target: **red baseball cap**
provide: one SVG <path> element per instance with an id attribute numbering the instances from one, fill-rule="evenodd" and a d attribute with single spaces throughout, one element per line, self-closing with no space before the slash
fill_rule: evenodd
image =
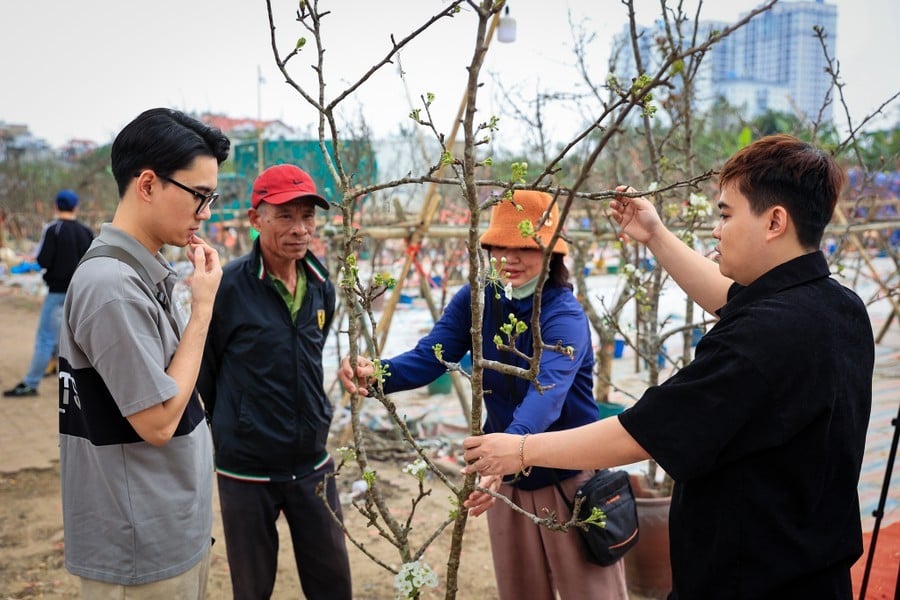
<path id="1" fill-rule="evenodd" d="M 330 208 L 329 203 L 321 196 L 317 192 L 315 184 L 310 176 L 298 167 L 288 164 L 271 166 L 258 176 L 253 185 L 251 199 L 251 204 L 254 209 L 258 207 L 261 202 L 278 205 L 302 198 L 312 198 L 319 207 L 326 210 Z"/>

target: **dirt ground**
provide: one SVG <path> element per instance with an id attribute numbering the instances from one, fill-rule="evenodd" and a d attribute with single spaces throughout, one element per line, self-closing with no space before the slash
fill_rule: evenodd
<path id="1" fill-rule="evenodd" d="M 0 599 L 19 598 L 78 598 L 78 580 L 65 570 L 58 465 L 48 469 L 27 469 L 0 476 Z M 30 359 L 41 301 L 0 285 L 0 322 L 2 329 L 0 348 L 0 388 L 7 389 L 19 381 Z M 468 521 L 462 560 L 459 599 L 477 599 L 497 597 L 485 517 Z M 355 599 L 394 599 L 393 575 L 377 565 L 352 545 L 350 554 Z M 401 470 L 411 459 L 382 460 L 374 464 L 379 480 L 387 485 L 396 516 L 406 518 L 416 481 Z M 448 493 L 440 482 L 433 482 L 433 491 L 417 510 L 412 538 L 417 543 L 422 543 L 448 515 Z M 214 502 L 214 544 L 208 598 L 215 599 L 232 597 L 217 498 Z M 351 534 L 385 562 L 395 567 L 399 566 L 398 554 L 371 528 L 366 528 L 365 519 L 350 506 L 344 505 L 345 522 Z M 302 598 L 286 525 L 279 520 L 281 547 L 274 599 Z M 442 587 L 425 592 L 424 598 L 444 597 L 443 582 L 451 533 L 448 528 L 425 553 L 424 559 L 438 574 Z M 56 429 L 56 385 L 41 385 L 41 395 L 35 405 L 46 411 L 47 425 Z M 342 477 L 339 481 L 342 490 L 349 491 L 352 477 Z M 30 400 L 0 398 L 0 402 L 22 402 Z M 16 444 L 16 439 L 0 439 L 0 444 Z"/>

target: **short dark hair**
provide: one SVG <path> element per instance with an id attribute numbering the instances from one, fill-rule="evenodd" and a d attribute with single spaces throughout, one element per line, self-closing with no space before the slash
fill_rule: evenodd
<path id="1" fill-rule="evenodd" d="M 154 108 L 143 112 L 123 128 L 114 140 L 111 150 L 111 165 L 120 198 L 124 195 L 130 181 L 143 169 L 151 169 L 158 174 L 166 177 L 179 170 L 188 167 L 197 156 L 213 156 L 220 165 L 227 159 L 230 148 L 230 140 L 218 129 L 207 125 L 177 110 L 166 108 Z"/>
<path id="2" fill-rule="evenodd" d="M 757 215 L 775 205 L 781 205 L 787 210 L 796 228 L 799 243 L 806 248 L 819 248 L 825 228 L 831 219 L 840 193 L 846 181 L 846 174 L 828 153 L 785 133 L 761 138 L 734 154 L 724 165 L 719 176 L 720 188 L 733 183 L 748 200 L 752 212 Z"/>

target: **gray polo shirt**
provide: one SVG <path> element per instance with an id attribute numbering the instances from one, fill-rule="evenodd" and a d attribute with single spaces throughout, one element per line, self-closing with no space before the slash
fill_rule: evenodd
<path id="1" fill-rule="evenodd" d="M 131 267 L 113 258 L 97 257 L 84 262 L 75 272 L 67 295 L 60 338 L 60 449 L 66 568 L 81 577 L 126 585 L 136 585 L 170 578 L 192 568 L 208 551 L 211 539 L 213 462 L 210 433 L 196 392 L 192 397 L 172 440 L 159 448 L 142 441 L 125 418 L 162 402 L 178 393 L 177 383 L 165 372 L 177 348 L 185 320 L 170 296 L 176 275 L 159 254 L 153 256 L 131 236 L 105 223 L 93 245 L 109 244 L 122 247 L 141 261 L 157 288 L 151 290 Z M 166 310 L 175 315 L 179 331 L 175 331 Z"/>

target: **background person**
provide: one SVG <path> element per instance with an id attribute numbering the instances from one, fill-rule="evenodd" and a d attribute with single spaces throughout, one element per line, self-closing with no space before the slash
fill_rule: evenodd
<path id="1" fill-rule="evenodd" d="M 353 592 L 344 534 L 315 490 L 325 480 L 330 511 L 342 515 L 334 478 L 334 462 L 325 448 L 333 411 L 323 385 L 322 351 L 335 309 L 335 291 L 325 268 L 309 250 L 316 228 L 316 208 L 329 209 L 309 175 L 296 166 L 284 164 L 268 168 L 254 182 L 249 220 L 259 234 L 250 253 L 227 264 L 216 302 L 198 386 L 211 418 L 215 446 L 218 486 L 233 592 L 236 599 L 270 598 L 274 587 L 279 543 L 275 520 L 283 513 L 290 529 L 297 569 L 306 599 L 350 600 Z"/>
<path id="2" fill-rule="evenodd" d="M 105 223 L 90 250 L 122 251 L 129 259 L 100 256 L 84 261 L 74 273 L 65 304 L 60 341 L 60 459 L 66 569 L 81 578 L 83 598 L 204 598 L 211 546 L 213 465 L 210 434 L 195 385 L 221 271 L 217 253 L 196 235 L 216 198 L 218 167 L 228 156 L 230 141 L 219 131 L 174 110 L 160 108 L 147 110 L 124 127 L 112 143 L 111 162 L 120 197 L 112 223 Z M 188 256 L 195 267 L 191 280 L 191 314 L 187 325 L 171 295 L 177 276 L 159 251 L 164 244 L 189 248 Z"/>
<path id="3" fill-rule="evenodd" d="M 529 381 L 487 369 L 483 373 L 487 419 L 483 430 L 521 435 L 549 431 L 563 431 L 598 420 L 598 410 L 592 394 L 593 353 L 588 322 L 569 282 L 564 259 L 568 248 L 561 238 L 555 244 L 541 299 L 541 332 L 544 343 L 574 347 L 574 358 L 545 349 L 541 356 L 539 379 L 541 386 L 551 386 L 540 394 Z M 562 598 L 627 599 L 623 563 L 604 568 L 589 562 L 577 531 L 561 533 L 534 524 L 500 502 L 487 516 L 498 593 L 501 599 L 553 599 L 558 592 Z M 536 229 L 548 208 L 551 214 L 537 233 L 545 246 L 549 244 L 559 218 L 558 208 L 544 192 L 515 191 L 512 202 L 504 201 L 493 207 L 490 224 L 480 240 L 500 269 L 503 284 L 511 286 L 510 298 L 489 284 L 485 289 L 482 351 L 484 358 L 526 368 L 526 361 L 510 352 L 498 350 L 492 340 L 511 313 L 528 324 L 531 320 L 534 296 L 544 257 L 535 239 L 522 237 L 517 224 L 529 219 Z M 413 350 L 383 361 L 391 374 L 384 381 L 385 394 L 427 385 L 447 370 L 435 357 L 432 346 L 442 343 L 444 360 L 458 362 L 471 348 L 471 288 L 467 284 L 455 295 L 430 333 L 419 341 Z M 541 515 L 550 509 L 563 523 L 571 518 L 569 505 L 577 489 L 593 475 L 593 470 L 536 468 L 529 475 L 503 481 L 495 474 L 482 477 L 480 486 L 500 493 L 528 512 Z M 367 394 L 363 386 L 357 390 L 356 380 L 369 384 L 373 370 L 370 360 L 359 357 L 356 379 L 346 357 L 338 374 L 347 390 Z M 475 517 L 496 502 L 494 496 L 475 491 L 464 504 Z M 534 355 L 531 331 L 518 337 L 515 348 L 526 355 Z M 557 480 L 568 498 L 562 498 L 555 485 Z"/>
<path id="4" fill-rule="evenodd" d="M 2 393 L 6 397 L 38 396 L 38 387 L 57 351 L 63 304 L 70 281 L 79 261 L 90 245 L 94 237 L 92 230 L 76 220 L 76 209 L 79 198 L 73 190 L 63 189 L 58 192 L 55 200 L 57 209 L 56 219 L 45 225 L 38 247 L 36 260 L 44 270 L 43 277 L 49 288 L 42 306 L 31 364 L 23 380 L 14 387 Z"/>
<path id="5" fill-rule="evenodd" d="M 603 468 L 653 458 L 676 480 L 669 513 L 673 598 L 852 598 L 850 568 L 863 552 L 857 488 L 871 406 L 874 342 L 869 317 L 859 297 L 832 279 L 824 256 L 818 248 L 846 177 L 830 155 L 789 135 L 761 138 L 729 158 L 720 174 L 719 222 L 714 231 L 717 265 L 693 251 L 664 227 L 653 206 L 647 199 L 621 197 L 610 203 L 613 217 L 625 233 L 647 246 L 688 295 L 721 319 L 698 343 L 695 360 L 659 386 L 649 388 L 635 405 L 618 416 L 570 431 L 530 436 L 522 448 L 521 435 L 490 435 L 465 439 L 467 471 L 494 474 L 516 472 L 523 464 L 573 468 Z"/>

